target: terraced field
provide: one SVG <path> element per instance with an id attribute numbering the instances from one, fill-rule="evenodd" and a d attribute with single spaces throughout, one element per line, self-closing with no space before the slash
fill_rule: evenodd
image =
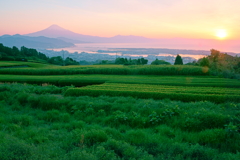
<path id="1" fill-rule="evenodd" d="M 197 67 L 198 71 L 196 75 L 185 75 L 190 68 L 186 67 L 182 73 L 181 66 L 161 67 L 154 68 L 154 72 L 150 72 L 151 66 L 73 66 L 65 67 L 34 63 L 18 62 L 14 64 L 10 62 L 0 62 L 0 66 L 28 65 L 28 68 L 0 68 L 0 160 L 17 159 L 23 160 L 30 159 L 41 160 L 45 159 L 62 160 L 76 159 L 101 160 L 123 160 L 127 159 L 146 160 L 157 160 L 161 159 L 178 160 L 192 159 L 197 160 L 233 160 L 240 159 L 240 84 L 238 80 L 213 77 L 206 74 L 200 75 L 200 70 L 203 74 L 203 68 Z"/>
<path id="2" fill-rule="evenodd" d="M 126 84 L 114 83 L 107 83 L 100 85 L 96 85 L 79 88 L 67 89 L 65 96 L 85 96 L 83 95 L 91 96 L 98 96 L 102 95 L 113 96 L 130 96 L 139 98 L 150 99 L 148 98 L 157 99 L 165 99 L 165 98 L 173 100 L 178 100 L 186 102 L 197 101 L 209 101 L 217 103 L 232 102 L 240 102 L 240 90 L 233 88 L 227 88 L 229 89 L 218 87 L 195 87 L 175 86 L 153 85 Z"/>
<path id="3" fill-rule="evenodd" d="M 117 75 L 195 75 L 193 76 L 200 75 L 208 75 L 209 73 L 207 68 L 197 66 L 193 66 L 179 65 L 180 66 L 164 65 L 156 66 L 152 65 L 148 65 L 142 66 L 143 65 L 134 66 L 112 65 L 102 65 L 80 66 L 59 66 L 42 64 L 25 62 L 1 62 L 0 66 L 8 66 L 12 64 L 12 66 L 21 65 L 28 65 L 31 67 L 27 68 L 17 68 L 19 69 L 11 68 L 3 68 L 0 70 L 0 74 L 4 74 L 25 75 L 61 75 L 84 74 L 94 74 Z"/>
<path id="4" fill-rule="evenodd" d="M 227 101 L 234 102 L 240 102 L 239 95 L 240 81 L 232 79 L 227 79 L 203 75 L 191 76 L 178 75 L 174 74 L 176 70 L 183 71 L 185 68 L 184 74 L 193 69 L 203 69 L 200 67 L 189 68 L 189 66 L 163 66 L 159 67 L 145 66 L 121 66 L 117 65 L 111 66 L 107 65 L 99 66 L 66 66 L 68 67 L 22 62 L 6 62 L 1 64 L 1 66 L 28 65 L 30 68 L 16 68 L 0 69 L 0 82 L 14 82 L 36 84 L 51 84 L 59 86 L 68 86 L 72 85 L 76 87 L 84 87 L 82 88 L 69 89 L 65 95 L 83 96 L 83 95 L 94 96 L 106 95 L 111 96 L 131 96 L 139 98 L 144 98 L 163 99 L 167 98 L 173 100 L 178 100 L 186 102 L 193 101 L 209 101 L 217 103 L 222 103 Z M 158 68 L 162 73 L 171 70 L 172 75 L 152 75 L 151 70 L 155 70 Z M 129 70 L 125 73 L 128 75 L 122 75 L 125 70 Z M 149 75 L 141 75 L 141 74 L 149 73 Z M 14 73 L 18 74 L 20 75 L 11 75 Z M 133 73 L 139 73 L 140 75 L 136 75 Z M 118 73 L 121 75 L 114 75 Z"/>
<path id="5" fill-rule="evenodd" d="M 59 86 L 73 85 L 77 87 L 85 85 L 81 84 L 89 81 L 88 85 L 95 84 L 99 84 L 107 82 L 108 83 L 113 83 L 136 84 L 143 84 L 160 85 L 179 86 L 212 87 L 235 88 L 240 88 L 240 81 L 233 79 L 228 79 L 206 76 L 169 76 L 135 75 L 101 75 L 97 74 L 93 75 L 92 74 L 88 75 L 84 74 L 78 75 L 55 75 L 51 76 L 35 75 L 18 75 L 0 74 L 0 82 L 14 82 L 25 83 L 38 84 L 47 83 Z"/>

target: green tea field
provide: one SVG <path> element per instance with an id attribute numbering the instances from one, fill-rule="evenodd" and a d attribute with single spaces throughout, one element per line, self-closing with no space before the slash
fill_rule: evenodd
<path id="1" fill-rule="evenodd" d="M 58 66 L 29 62 L 0 62 L 0 160 L 6 160 L 10 159 L 63 160 L 141 160 L 157 160 L 161 159 L 178 160 L 192 159 L 197 160 L 235 160 L 240 158 L 240 80 L 209 76 L 207 68 L 194 66 L 133 66 L 111 65 L 71 66 Z"/>

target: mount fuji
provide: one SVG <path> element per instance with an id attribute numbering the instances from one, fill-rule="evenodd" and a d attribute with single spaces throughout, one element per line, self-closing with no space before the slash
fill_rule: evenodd
<path id="1" fill-rule="evenodd" d="M 33 37 L 42 36 L 53 38 L 57 38 L 63 40 L 67 42 L 76 43 L 92 42 L 93 43 L 136 43 L 143 43 L 148 42 L 153 40 L 151 39 L 139 36 L 122 36 L 120 35 L 108 38 L 106 37 L 102 37 L 86 35 L 81 34 L 73 32 L 69 30 L 63 28 L 59 26 L 54 24 L 47 28 L 43 30 L 28 34 L 24 35 Z"/>

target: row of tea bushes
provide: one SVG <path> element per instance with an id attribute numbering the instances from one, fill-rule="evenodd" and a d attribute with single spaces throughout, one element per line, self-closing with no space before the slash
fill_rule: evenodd
<path id="1" fill-rule="evenodd" d="M 228 88 L 228 89 L 224 88 L 202 87 L 193 87 L 173 86 L 151 85 L 134 84 L 107 83 L 100 85 L 96 85 L 79 88 L 71 88 L 66 91 L 65 96 L 94 96 L 94 97 L 103 95 L 112 96 L 129 96 L 146 99 L 150 98 L 157 99 L 163 99 L 167 98 L 173 100 L 179 100 L 184 102 L 205 101 L 210 101 L 215 103 L 234 102 L 240 102 L 239 95 L 240 97 L 240 93 L 239 89 Z"/>
<path id="2" fill-rule="evenodd" d="M 210 87 L 233 88 L 240 88 L 240 81 L 233 79 L 229 79 L 219 78 L 207 76 L 158 76 L 136 75 L 55 75 L 51 76 L 33 75 L 0 75 L 0 82 L 13 82 L 24 83 L 39 84 L 46 83 L 53 84 L 59 86 L 68 86 L 73 85 L 78 87 L 88 85 L 101 84 L 105 82 L 112 83 L 136 84 L 168 85 L 169 86 L 183 86 L 206 87 Z"/>
<path id="3" fill-rule="evenodd" d="M 73 66 L 69 67 L 61 66 L 53 66 L 47 65 L 50 67 L 47 67 L 43 65 L 43 68 L 39 67 L 17 68 L 5 68 L 0 69 L 0 74 L 4 74 L 25 75 L 62 75 L 83 74 L 96 74 L 117 75 L 196 75 L 201 75 L 199 76 L 205 75 L 209 75 L 208 69 L 203 67 L 195 66 L 189 66 L 177 65 L 171 66 L 167 65 L 161 66 L 152 66 L 147 65 L 141 66 L 122 66 L 118 65 L 102 66 L 94 65 L 89 67 L 81 66 Z"/>

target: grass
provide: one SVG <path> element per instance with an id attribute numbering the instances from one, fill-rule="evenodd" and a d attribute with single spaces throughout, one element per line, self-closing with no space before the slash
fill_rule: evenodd
<path id="1" fill-rule="evenodd" d="M 43 68 L 54 67 L 54 65 L 44 64 L 32 62 L 27 62 L 11 61 L 0 61 L 0 67 L 7 67 L 22 66 L 28 66 L 34 68 Z"/>
<path id="2" fill-rule="evenodd" d="M 82 86 L 82 82 L 96 82 L 102 83 L 106 82 L 111 83 L 137 84 L 146 84 L 159 85 L 182 86 L 193 86 L 212 87 L 235 88 L 240 88 L 240 82 L 235 79 L 228 79 L 206 76 L 203 77 L 199 76 L 157 76 L 135 75 L 60 75 L 48 76 L 26 75 L 0 75 L 0 82 L 11 82 L 28 83 L 37 84 L 48 83 L 61 86 L 71 85 L 78 86 Z M 96 83 L 91 83 L 94 84 Z"/>
<path id="3" fill-rule="evenodd" d="M 41 86 L 15 83 L 13 84 L 0 84 L 0 159 L 63 159 L 103 159 L 107 160 L 118 159 L 181 159 L 204 159 L 208 160 L 217 159 L 239 159 L 240 141 L 239 127 L 240 103 L 230 103 L 232 102 L 217 104 L 205 101 L 197 102 L 189 102 L 171 101 L 167 99 L 162 100 L 144 99 L 139 99 L 131 97 L 111 97 L 107 96 L 91 97 L 86 96 L 72 97 L 63 97 L 64 92 L 71 87 L 58 87 L 49 85 Z"/>
<path id="4" fill-rule="evenodd" d="M 151 65 L 126 66 L 120 65 L 103 65 L 81 66 L 60 66 L 41 64 L 37 63 L 25 62 L 26 63 L 20 62 L 1 62 L 2 64 L 0 65 L 4 66 L 12 64 L 12 66 L 17 65 L 27 65 L 31 67 L 25 68 L 3 68 L 0 70 L 0 74 L 4 74 L 25 75 L 61 75 L 84 74 L 95 74 L 118 75 L 209 75 L 208 69 L 203 67 L 195 66 L 178 65 L 180 66 L 172 65 L 161 65 L 157 66 Z"/>
<path id="5" fill-rule="evenodd" d="M 240 102 L 239 95 L 240 97 L 240 90 L 237 88 L 231 88 L 201 87 L 197 87 L 175 86 L 151 85 L 127 84 L 113 83 L 107 83 L 100 85 L 96 85 L 79 88 L 72 88 L 67 90 L 65 96 L 85 96 L 83 95 L 91 96 L 98 96 L 102 95 L 113 96 L 129 96 L 148 99 L 149 98 L 157 99 L 161 99 L 168 98 L 172 100 L 178 100 L 186 102 L 197 101 L 209 101 L 217 103 L 221 103 L 229 101 L 230 102 Z"/>
<path id="6" fill-rule="evenodd" d="M 28 65 L 28 68 L 0 68 L 0 107 L 0 159 L 6 160 L 11 159 L 42 159 L 64 160 L 69 159 L 94 160 L 135 159 L 156 160 L 160 159 L 181 160 L 185 159 L 210 160 L 240 159 L 240 136 L 239 132 L 240 126 L 240 111 L 239 94 L 240 82 L 237 80 L 220 78 L 208 76 L 208 72 L 201 67 L 167 66 L 109 66 L 71 66 L 63 67 L 36 63 L 14 62 L 0 62 L 0 66 Z M 75 88 L 77 86 L 82 88 Z"/>

